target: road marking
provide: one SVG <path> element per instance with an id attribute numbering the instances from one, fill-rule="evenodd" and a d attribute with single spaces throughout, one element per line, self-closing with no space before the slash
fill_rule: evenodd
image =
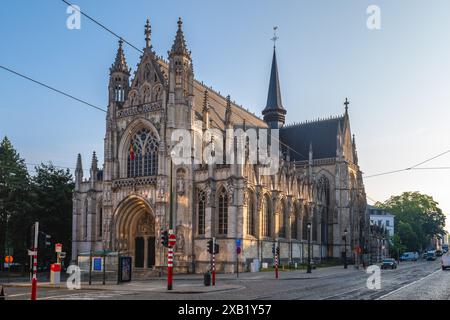
<path id="1" fill-rule="evenodd" d="M 376 299 L 376 300 L 380 300 L 382 299 L 398 292 L 419 282 L 441 271 L 440 269 L 439 269 L 424 277 L 410 283 L 399 288 L 384 295 Z"/>

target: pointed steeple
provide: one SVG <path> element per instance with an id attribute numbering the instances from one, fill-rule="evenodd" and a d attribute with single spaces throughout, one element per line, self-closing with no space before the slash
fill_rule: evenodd
<path id="1" fill-rule="evenodd" d="M 226 100 L 226 104 L 225 121 L 225 127 L 230 127 L 232 125 L 231 120 L 232 109 L 231 108 L 231 99 L 230 95 L 228 95 Z"/>
<path id="2" fill-rule="evenodd" d="M 170 52 L 169 51 L 169 56 L 178 55 L 186 56 L 186 57 L 190 58 L 190 56 L 191 52 L 187 49 L 186 40 L 185 42 L 184 34 L 182 30 L 182 25 L 183 23 L 180 17 L 177 23 L 178 24 L 178 28 L 174 42 Z"/>
<path id="3" fill-rule="evenodd" d="M 83 174 L 82 163 L 81 154 L 78 154 L 77 159 L 75 173 L 75 190 L 80 190 L 80 188 L 83 178 Z"/>
<path id="4" fill-rule="evenodd" d="M 151 38 L 151 28 L 150 24 L 149 19 L 147 19 L 145 27 L 145 31 L 144 32 L 146 45 L 145 49 L 151 49 L 152 47 L 151 42 L 150 44 Z"/>
<path id="5" fill-rule="evenodd" d="M 96 154 L 96 152 L 94 151 L 92 156 L 91 169 L 92 170 L 98 170 L 98 160 Z"/>
<path id="6" fill-rule="evenodd" d="M 119 72 L 126 73 L 124 74 L 130 75 L 123 49 L 123 41 L 121 38 L 118 43 L 119 43 L 119 45 L 116 56 L 115 60 L 110 69 L 110 73 Z"/>
<path id="7" fill-rule="evenodd" d="M 276 47 L 274 46 L 273 56 L 272 63 L 269 87 L 266 106 L 262 113 L 265 121 L 269 124 L 271 128 L 279 128 L 284 125 L 285 121 L 286 110 L 283 108 L 282 103 L 281 93 L 279 79 L 276 54 Z"/>
<path id="8" fill-rule="evenodd" d="M 82 167 L 82 163 L 81 154 L 78 154 L 77 158 L 76 169 L 75 171 L 76 173 L 81 172 L 81 175 L 83 171 Z"/>

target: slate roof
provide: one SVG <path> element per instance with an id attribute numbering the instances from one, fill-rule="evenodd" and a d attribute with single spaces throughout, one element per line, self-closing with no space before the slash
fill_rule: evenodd
<path id="1" fill-rule="evenodd" d="M 297 152 L 291 151 L 289 152 L 291 160 L 299 161 L 308 160 L 310 144 L 312 144 L 313 154 L 313 159 L 333 158 L 336 157 L 337 137 L 339 122 L 342 129 L 344 125 L 344 116 L 334 118 L 286 126 L 280 129 L 280 141 L 296 151 Z"/>

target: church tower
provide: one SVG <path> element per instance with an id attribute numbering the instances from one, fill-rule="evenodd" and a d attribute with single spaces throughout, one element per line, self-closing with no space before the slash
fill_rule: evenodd
<path id="1" fill-rule="evenodd" d="M 172 48 L 168 53 L 169 55 L 169 104 L 185 104 L 187 103 L 190 108 L 192 106 L 193 96 L 193 79 L 194 81 L 193 66 L 191 57 L 191 53 L 187 48 L 187 47 L 182 29 L 182 21 L 180 17 L 178 21 L 178 28 Z"/>
<path id="2" fill-rule="evenodd" d="M 264 121 L 268 124 L 271 129 L 280 129 L 284 125 L 285 121 L 286 110 L 283 107 L 282 103 L 281 94 L 278 71 L 276 53 L 276 46 L 274 45 L 273 57 L 272 62 L 271 72 L 269 86 L 267 101 L 266 106 L 262 113 Z M 277 37 L 274 36 L 273 40 L 276 41 Z"/>

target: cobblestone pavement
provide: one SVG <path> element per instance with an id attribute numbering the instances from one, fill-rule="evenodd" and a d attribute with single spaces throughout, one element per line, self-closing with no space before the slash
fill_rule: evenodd
<path id="1" fill-rule="evenodd" d="M 106 299 L 110 300 L 127 299 L 171 299 L 182 300 L 186 299 L 201 300 L 232 300 L 309 299 L 319 300 L 326 299 L 338 300 L 345 299 L 448 299 L 450 295 L 450 271 L 441 271 L 439 261 L 430 262 L 421 261 L 400 263 L 398 270 L 381 270 L 381 289 L 375 290 L 368 289 L 366 284 L 369 276 L 363 269 L 336 267 L 318 269 L 309 274 L 304 271 L 280 272 L 279 279 L 275 279 L 273 272 L 247 273 L 241 273 L 238 279 L 235 274 L 217 275 L 217 285 L 213 287 L 204 287 L 202 275 L 177 275 L 174 280 L 174 291 L 166 291 L 166 280 L 162 279 L 139 281 L 135 281 L 127 284 L 102 286 L 98 284 L 90 286 L 83 284 L 81 290 L 69 290 L 65 288 L 39 287 L 38 298 L 44 300 L 70 299 L 85 300 Z M 8 299 L 29 299 L 30 288 L 27 283 L 18 283 L 4 288 Z"/>

